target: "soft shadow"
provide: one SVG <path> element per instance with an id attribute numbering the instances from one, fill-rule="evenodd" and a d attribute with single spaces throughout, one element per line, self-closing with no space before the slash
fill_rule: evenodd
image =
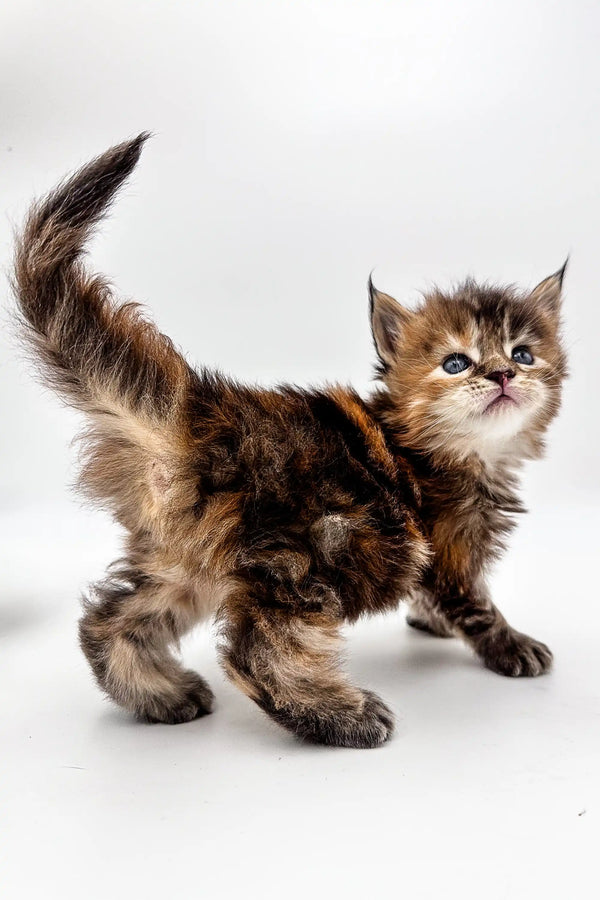
<path id="1" fill-rule="evenodd" d="M 481 664 L 463 642 L 456 638 L 440 638 L 405 626 L 405 631 L 396 632 L 396 640 L 390 645 L 390 635 L 383 641 L 374 636 L 368 643 L 354 644 L 349 654 L 349 666 L 353 672 L 360 672 L 363 677 L 372 677 L 381 685 L 385 683 L 397 683 L 399 675 L 403 681 L 413 681 L 421 677 L 428 678 L 443 674 L 481 668 Z"/>

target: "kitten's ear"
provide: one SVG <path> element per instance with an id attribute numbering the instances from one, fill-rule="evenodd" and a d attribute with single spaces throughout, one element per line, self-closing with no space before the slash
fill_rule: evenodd
<path id="1" fill-rule="evenodd" d="M 404 329 L 414 314 L 402 306 L 390 296 L 377 290 L 369 277 L 370 312 L 372 332 L 377 352 L 384 366 L 392 363 L 396 357 L 398 343 Z"/>
<path id="2" fill-rule="evenodd" d="M 562 268 L 538 284 L 531 293 L 530 298 L 538 305 L 545 307 L 548 313 L 555 317 L 559 315 L 562 297 L 562 286 L 568 262 L 568 257 Z"/>

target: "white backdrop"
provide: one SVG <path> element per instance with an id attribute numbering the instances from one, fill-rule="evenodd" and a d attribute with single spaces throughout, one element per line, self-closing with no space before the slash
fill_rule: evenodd
<path id="1" fill-rule="evenodd" d="M 12 897 L 74 895 L 99 853 L 107 854 L 98 892 L 118 873 L 124 886 L 151 896 L 175 883 L 175 897 L 201 896 L 204 854 L 225 864 L 227 848 L 238 854 L 264 897 L 278 894 L 259 863 L 270 845 L 279 858 L 278 881 L 292 897 L 301 885 L 285 878 L 306 854 L 328 889 L 394 890 L 396 853 L 428 874 L 423 887 L 406 887 L 409 897 L 428 897 L 427 877 L 445 897 L 444 871 L 464 898 L 474 871 L 489 897 L 560 896 L 591 896 L 585 874 L 597 828 L 598 621 L 591 587 L 598 520 L 598 277 L 600 6 L 587 0 L 386 0 L 199 0 L 175 2 L 164 0 L 7 0 L 0 9 L 0 256 L 8 270 L 13 230 L 33 197 L 113 143 L 148 128 L 156 134 L 92 249 L 93 265 L 110 275 L 123 295 L 146 302 L 160 326 L 196 361 L 259 382 L 339 380 L 368 390 L 373 359 L 367 313 L 366 281 L 372 268 L 377 286 L 406 301 L 435 281 L 444 287 L 466 275 L 532 286 L 572 256 L 566 281 L 565 319 L 571 369 L 562 415 L 551 431 L 548 458 L 527 471 L 527 500 L 533 509 L 494 585 L 517 624 L 552 642 L 564 668 L 541 682 L 507 683 L 471 664 L 465 649 L 405 634 L 397 618 L 382 624 L 379 651 L 368 628 L 353 639 L 360 670 L 411 724 L 380 754 L 325 754 L 292 745 L 224 684 L 219 714 L 179 730 L 141 729 L 103 706 L 75 646 L 76 594 L 118 551 L 114 530 L 67 499 L 66 483 L 75 475 L 75 418 L 32 381 L 10 335 L 8 290 L 0 336 L 0 520 L 5 561 L 0 576 L 0 635 L 6 639 L 11 691 L 1 720 L 10 735 Z M 462 869 L 447 843 L 462 834 L 478 857 Z M 27 847 L 32 839 L 41 853 L 41 870 L 29 869 Z M 506 865 L 488 882 L 496 845 Z M 400 674 L 393 670 L 397 643 L 406 654 Z M 217 668 L 192 659 L 215 683 Z M 377 828 L 385 829 L 383 866 Z M 322 846 L 347 861 L 333 864 Z M 509 867 L 519 857 L 518 883 Z"/>

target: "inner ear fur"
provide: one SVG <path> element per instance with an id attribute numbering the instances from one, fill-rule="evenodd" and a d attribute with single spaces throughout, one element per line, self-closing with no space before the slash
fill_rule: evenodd
<path id="1" fill-rule="evenodd" d="M 389 295 L 380 291 L 375 288 L 371 279 L 369 280 L 370 309 L 372 333 L 377 352 L 382 362 L 386 365 L 390 365 L 397 357 L 397 348 L 403 331 L 413 314 Z"/>
<path id="2" fill-rule="evenodd" d="M 555 317 L 559 315 L 562 298 L 562 286 L 567 266 L 568 258 L 562 267 L 557 271 L 539 283 L 532 291 L 530 297 L 537 305 L 545 308 L 548 313 Z"/>

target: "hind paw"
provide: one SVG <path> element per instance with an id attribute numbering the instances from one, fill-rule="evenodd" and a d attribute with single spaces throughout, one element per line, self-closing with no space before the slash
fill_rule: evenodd
<path id="1" fill-rule="evenodd" d="M 140 720 L 150 723 L 179 724 L 191 721 L 208 714 L 212 711 L 214 696 L 209 686 L 200 676 L 190 672 L 185 683 L 175 695 L 169 698 L 159 697 L 148 699 L 137 714 Z"/>

